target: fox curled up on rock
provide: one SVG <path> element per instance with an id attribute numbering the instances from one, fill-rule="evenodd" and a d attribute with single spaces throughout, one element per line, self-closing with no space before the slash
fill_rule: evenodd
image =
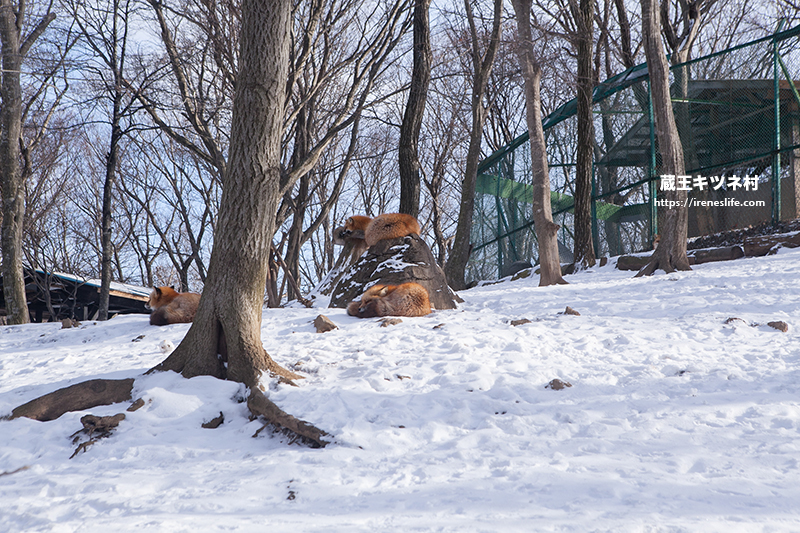
<path id="1" fill-rule="evenodd" d="M 410 215 L 401 213 L 390 213 L 380 215 L 371 220 L 365 230 L 365 238 L 367 246 L 371 247 L 381 240 L 392 239 L 407 236 L 413 234 L 420 235 L 420 227 L 417 219 Z"/>
<path id="2" fill-rule="evenodd" d="M 428 315 L 431 311 L 431 307 L 427 290 L 422 286 L 413 282 L 409 282 L 398 285 L 376 285 L 370 288 L 362 295 L 361 299 L 352 301 L 348 306 L 347 311 L 349 315 L 361 318 L 367 318 L 389 316 L 406 316 L 411 317 Z"/>
<path id="3" fill-rule="evenodd" d="M 372 246 L 382 240 L 403 237 L 413 234 L 420 235 L 420 227 L 418 221 L 411 215 L 400 213 L 386 213 L 373 218 L 360 215 L 354 215 L 348 218 L 340 234 L 334 236 L 335 244 L 344 244 L 344 239 L 364 239 L 367 247 Z"/>

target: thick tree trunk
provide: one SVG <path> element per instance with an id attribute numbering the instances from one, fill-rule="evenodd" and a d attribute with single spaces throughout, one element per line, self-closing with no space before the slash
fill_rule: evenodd
<path id="1" fill-rule="evenodd" d="M 413 31 L 414 35 L 412 76 L 408 99 L 400 130 L 399 153 L 399 166 L 401 190 L 399 211 L 417 217 L 419 212 L 420 192 L 420 167 L 418 145 L 421 127 L 431 75 L 431 65 L 432 55 L 430 37 L 429 8 L 431 0 L 415 0 Z"/>
<path id="2" fill-rule="evenodd" d="M 577 24 L 577 129 L 577 146 L 574 218 L 575 235 L 574 250 L 574 264 L 579 268 L 593 267 L 596 261 L 592 235 L 591 199 L 592 191 L 594 134 L 592 107 L 592 96 L 594 76 L 592 63 L 593 23 L 593 3 L 589 0 L 580 0 L 577 12 L 574 13 Z"/>
<path id="3" fill-rule="evenodd" d="M 494 7 L 493 27 L 491 37 L 483 56 L 479 53 L 478 36 L 469 0 L 464 0 L 469 22 L 472 42 L 473 74 L 471 105 L 472 113 L 472 125 L 463 181 L 457 227 L 450 255 L 444 269 L 449 286 L 456 290 L 466 289 L 465 272 L 471 249 L 470 240 L 474 207 L 475 192 L 483 129 L 487 112 L 482 101 L 494 60 L 499 41 L 502 7 L 502 0 L 495 0 Z"/>
<path id="4" fill-rule="evenodd" d="M 566 283 L 562 276 L 558 252 L 557 231 L 559 227 L 552 219 L 551 192 L 545 139 L 542 125 L 540 85 L 541 79 L 541 67 L 534 54 L 530 22 L 531 0 L 513 0 L 518 28 L 517 52 L 523 76 L 526 101 L 526 115 L 530 141 L 533 199 L 533 211 L 534 227 L 538 241 L 540 269 L 540 286 Z"/>
<path id="5" fill-rule="evenodd" d="M 206 283 L 195 319 L 183 342 L 156 370 L 176 370 L 185 376 L 210 375 L 241 382 L 250 387 L 257 387 L 262 370 L 292 378 L 297 376 L 274 363 L 262 346 L 260 328 L 269 254 L 278 200 L 280 177 L 280 144 L 288 64 L 291 3 L 262 0 L 245 0 L 242 9 L 240 67 L 233 107 L 230 156 L 225 178 L 214 243 Z"/>
<path id="6" fill-rule="evenodd" d="M 0 85 L 0 185 L 2 189 L 2 223 L 0 227 L 0 247 L 2 251 L 2 270 L 7 318 L 7 324 L 22 324 L 30 321 L 26 298 L 22 257 L 22 236 L 25 211 L 25 187 L 23 175 L 20 168 L 20 141 L 22 133 L 21 119 L 22 113 L 22 94 L 20 82 L 20 72 L 23 60 L 31 46 L 56 16 L 51 13 L 46 14 L 26 38 L 21 39 L 21 29 L 25 26 L 25 3 L 14 6 L 10 0 L 1 0 L 0 5 L 0 41 L 2 45 L 2 81 Z"/>
<path id="7" fill-rule="evenodd" d="M 685 171 L 683 148 L 674 116 L 669 87 L 669 70 L 661 39 L 661 25 L 659 9 L 656 0 L 641 0 L 644 47 L 646 55 L 650 82 L 652 103 L 655 117 L 655 126 L 661 157 L 660 175 L 683 175 Z M 687 192 L 682 190 L 674 190 L 659 191 L 662 199 L 672 203 L 672 207 L 665 207 L 660 228 L 660 242 L 649 262 L 636 276 L 650 275 L 659 269 L 669 272 L 680 270 L 691 270 L 687 256 L 688 210 L 686 206 Z"/>

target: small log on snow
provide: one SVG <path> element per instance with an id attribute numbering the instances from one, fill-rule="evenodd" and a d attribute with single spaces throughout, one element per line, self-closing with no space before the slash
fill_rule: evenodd
<path id="1" fill-rule="evenodd" d="M 712 262 L 734 260 L 744 257 L 745 253 L 740 245 L 727 247 L 705 249 L 691 250 L 686 253 L 689 260 L 690 265 Z"/>
<path id="2" fill-rule="evenodd" d="M 314 448 L 326 446 L 328 442 L 322 439 L 327 433 L 293 416 L 286 413 L 270 400 L 260 391 L 260 390 L 253 388 L 250 393 L 247 400 L 247 404 L 249 409 L 254 416 L 264 416 L 268 423 L 273 425 L 280 430 L 284 430 L 300 439 Z"/>
<path id="3" fill-rule="evenodd" d="M 620 270 L 625 270 L 638 271 L 650 262 L 651 256 L 629 256 L 620 256 L 617 261 L 616 268 Z"/>
<path id="4" fill-rule="evenodd" d="M 66 412 L 86 410 L 101 405 L 109 405 L 130 400 L 134 382 L 133 378 L 118 380 L 100 379 L 90 380 L 60 389 L 35 399 L 14 409 L 11 415 L 11 419 L 25 417 L 41 421 L 47 421 L 57 419 Z"/>
<path id="5" fill-rule="evenodd" d="M 779 247 L 791 248 L 800 247 L 800 232 L 768 235 L 744 238 L 744 252 L 747 257 L 771 255 L 777 252 Z"/>

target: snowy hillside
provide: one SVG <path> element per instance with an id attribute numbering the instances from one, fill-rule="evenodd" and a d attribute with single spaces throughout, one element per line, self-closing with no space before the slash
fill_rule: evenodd
<path id="1" fill-rule="evenodd" d="M 288 532 L 461 531 L 799 531 L 800 527 L 800 248 L 772 256 L 696 266 L 694 271 L 639 279 L 608 266 L 568 277 L 569 286 L 537 288 L 538 278 L 462 291 L 462 307 L 383 328 L 376 319 L 360 320 L 333 309 L 265 309 L 262 340 L 273 359 L 308 376 L 296 387 L 271 385 L 269 395 L 280 407 L 332 434 L 333 442 L 324 449 L 308 449 L 265 431 L 253 438 L 261 423 L 248 420 L 239 385 L 207 378 L 183 379 L 172 373 L 137 378 L 133 396 L 145 399 L 145 407 L 130 413 L 113 434 L 69 460 L 82 413 L 70 413 L 46 423 L 24 419 L 0 421 L 0 531 L 284 531 Z M 42 394 L 86 379 L 135 377 L 163 359 L 162 340 L 178 344 L 189 325 L 149 326 L 147 316 L 127 316 L 62 331 L 61 323 L 0 327 L 0 416 Z M 322 312 L 340 326 L 338 330 L 318 335 L 310 322 Z M 126 412 L 127 403 L 90 410 L 98 416 Z M 200 428 L 222 411 L 226 421 L 217 429 Z M 544 388 L 555 377 L 573 385 L 562 390 Z M 764 325 L 771 321 L 786 321 L 788 333 Z M 526 318 L 532 322 L 512 327 L 509 321 Z M 561 314 L 570 305 L 580 316 Z"/>

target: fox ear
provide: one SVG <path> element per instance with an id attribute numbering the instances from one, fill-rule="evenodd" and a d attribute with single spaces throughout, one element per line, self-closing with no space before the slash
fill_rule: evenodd
<path id="1" fill-rule="evenodd" d="M 382 296 L 386 296 L 388 293 L 388 286 L 385 286 L 380 290 L 379 295 Z"/>
<path id="2" fill-rule="evenodd" d="M 346 219 L 346 224 L 353 224 L 354 222 L 352 217 L 348 217 L 347 221 Z"/>

